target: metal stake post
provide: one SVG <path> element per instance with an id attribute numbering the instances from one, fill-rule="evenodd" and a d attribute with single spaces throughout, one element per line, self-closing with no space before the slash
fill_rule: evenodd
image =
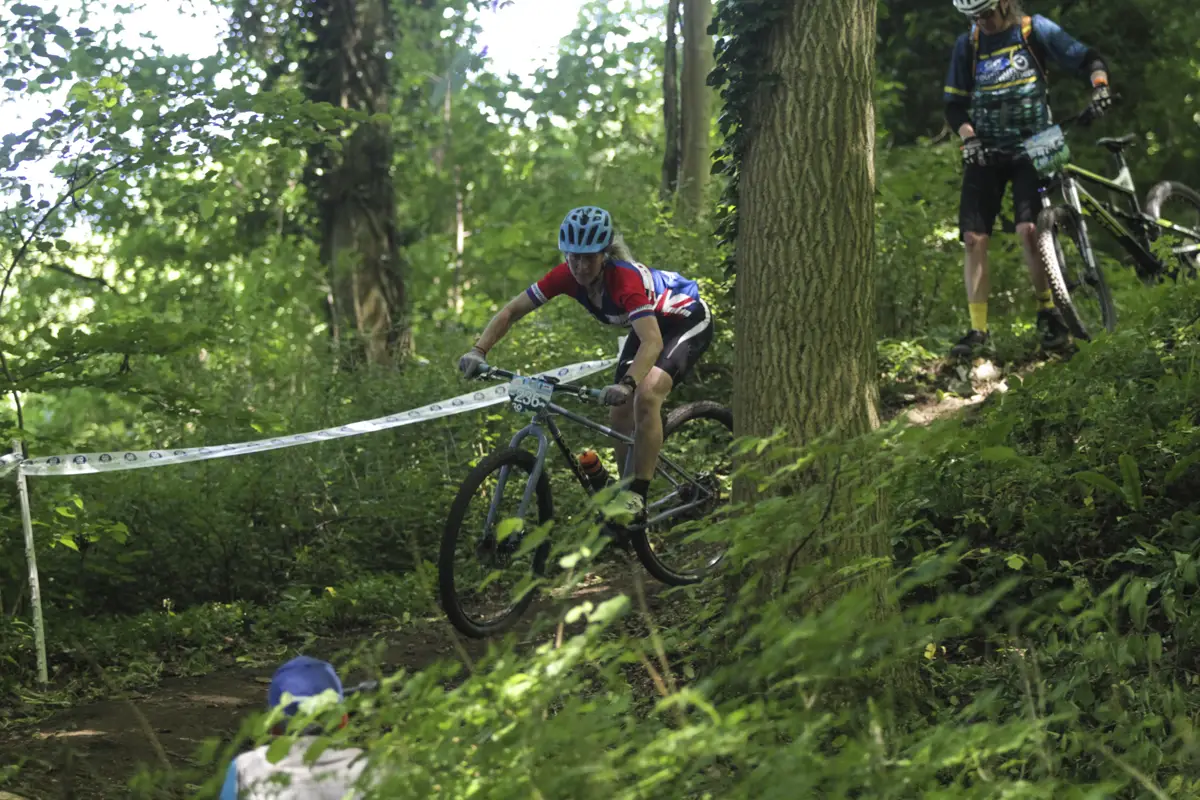
<path id="1" fill-rule="evenodd" d="M 29 584 L 32 607 L 38 675 L 38 679 L 41 684 L 48 684 L 48 667 L 46 645 L 34 538 L 33 534 L 27 478 L 18 465 L 17 472 L 17 479 L 27 562 L 29 573 Z M 24 450 L 20 440 L 13 440 L 13 454 L 17 459 L 24 460 Z"/>

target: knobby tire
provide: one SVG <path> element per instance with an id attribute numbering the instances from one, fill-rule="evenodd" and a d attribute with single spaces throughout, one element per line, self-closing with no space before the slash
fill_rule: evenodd
<path id="1" fill-rule="evenodd" d="M 536 587 L 530 589 L 501 616 L 492 622 L 483 623 L 472 620 L 463 608 L 456 587 L 454 571 L 455 552 L 462 525 L 472 500 L 490 504 L 491 498 L 484 499 L 475 496 L 488 476 L 506 466 L 512 467 L 508 479 L 510 483 L 516 479 L 523 488 L 535 466 L 536 458 L 530 451 L 507 447 L 492 452 L 476 465 L 463 482 L 452 504 L 444 529 L 438 564 L 440 601 L 444 612 L 456 629 L 471 638 L 483 638 L 505 632 L 524 614 L 537 592 Z M 543 470 L 535 489 L 539 526 L 553 518 L 553 506 L 548 474 Z M 537 547 L 532 556 L 532 570 L 536 576 L 543 577 L 551 543 L 547 539 Z"/>

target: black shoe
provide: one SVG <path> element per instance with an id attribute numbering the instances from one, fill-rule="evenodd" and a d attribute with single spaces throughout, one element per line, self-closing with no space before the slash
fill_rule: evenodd
<path id="1" fill-rule="evenodd" d="M 1050 351 L 1061 349 L 1070 341 L 1070 332 L 1057 308 L 1039 310 L 1037 316 L 1037 327 L 1040 333 L 1040 342 L 1042 349 Z"/>
<path id="2" fill-rule="evenodd" d="M 971 329 L 950 350 L 951 357 L 958 358 L 964 358 L 971 357 L 979 351 L 990 347 L 990 333 Z"/>

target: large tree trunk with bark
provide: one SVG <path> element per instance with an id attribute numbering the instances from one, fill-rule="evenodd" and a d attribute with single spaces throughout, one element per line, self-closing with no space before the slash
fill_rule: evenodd
<path id="1" fill-rule="evenodd" d="M 678 210 L 683 221 L 691 222 L 703 214 L 705 203 L 705 192 L 711 168 L 711 154 L 710 139 L 712 90 L 706 83 L 713 66 L 713 41 L 707 31 L 712 19 L 712 0 L 683 0 L 684 54 L 681 85 L 682 108 L 682 147 L 678 199 Z"/>
<path id="2" fill-rule="evenodd" d="M 680 109 L 678 63 L 678 36 L 680 0 L 668 0 L 666 15 L 667 31 L 663 67 L 663 87 L 665 144 L 660 192 L 660 197 L 664 202 L 673 196 L 678 182 L 680 163 Z"/>
<path id="3" fill-rule="evenodd" d="M 741 164 L 738 203 L 734 403 L 737 435 L 767 436 L 783 426 L 791 444 L 802 446 L 827 433 L 846 439 L 878 427 L 874 308 L 874 238 L 873 101 L 876 0 L 808 0 L 791 3 L 786 15 L 767 37 L 767 70 L 780 78 L 759 87 L 742 128 L 747 138 Z M 875 531 L 843 531 L 822 555 L 837 564 L 859 555 L 887 555 L 889 543 Z M 755 487 L 744 482 L 735 490 L 741 500 L 753 499 Z M 829 482 L 839 467 L 831 464 L 821 482 Z M 829 488 L 845 500 L 845 487 Z M 812 558 L 812 553 L 800 553 L 801 563 Z"/>
<path id="4" fill-rule="evenodd" d="M 367 121 L 360 124 L 342 142 L 340 153 L 322 144 L 311 149 L 307 182 L 316 200 L 321 231 L 321 257 L 330 274 L 333 336 L 341 342 L 353 328 L 357 333 L 358 345 L 369 364 L 394 363 L 411 353 L 412 343 L 404 284 L 404 267 L 398 241 L 392 168 L 393 140 L 390 122 Z M 389 0 L 314 0 L 310 6 L 317 16 L 312 28 L 317 33 L 305 65 L 305 87 L 310 99 L 372 114 L 389 113 L 392 95 L 391 63 L 385 55 L 397 46 Z"/>

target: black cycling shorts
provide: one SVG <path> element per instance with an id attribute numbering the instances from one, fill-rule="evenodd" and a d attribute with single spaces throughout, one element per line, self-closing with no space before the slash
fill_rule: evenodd
<path id="1" fill-rule="evenodd" d="M 1041 180 L 1033 165 L 1026 160 L 984 166 L 965 165 L 961 193 L 959 219 L 960 237 L 967 232 L 991 235 L 995 219 L 1000 211 L 1006 186 L 1011 182 L 1015 222 L 1035 223 L 1041 207 L 1039 188 Z"/>
<path id="2" fill-rule="evenodd" d="M 682 382 L 710 345 L 713 337 L 712 317 L 706 305 L 701 301 L 699 311 L 688 318 L 673 319 L 666 317 L 656 317 L 659 325 L 663 342 L 663 349 L 654 365 L 667 373 L 676 385 Z M 633 362 L 640 345 L 640 340 L 635 331 L 631 330 L 620 353 L 613 383 L 618 383 Z"/>

